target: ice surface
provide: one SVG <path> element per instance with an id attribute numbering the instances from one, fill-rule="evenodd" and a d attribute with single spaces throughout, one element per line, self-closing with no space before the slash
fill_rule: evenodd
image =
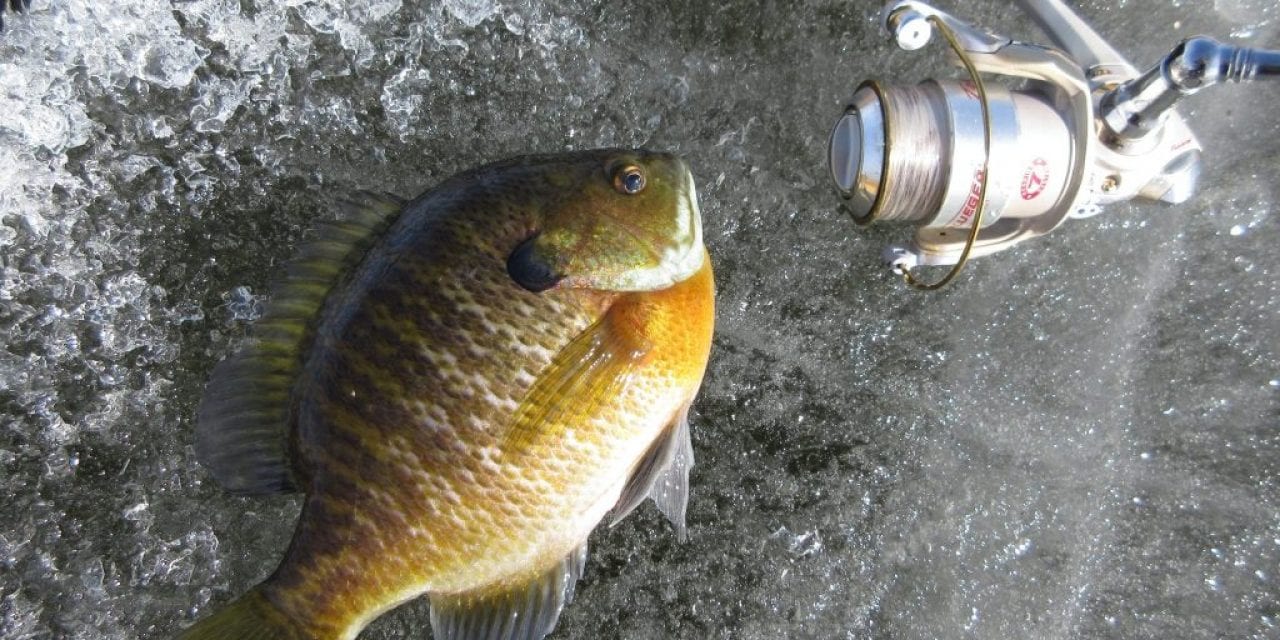
<path id="1" fill-rule="evenodd" d="M 362 187 L 411 195 L 460 169 L 513 154 L 612 145 L 673 149 L 689 157 L 699 183 L 706 236 L 718 270 L 719 314 L 715 353 L 693 421 L 696 457 L 686 545 L 650 507 L 594 537 L 585 579 L 555 638 L 1141 638 L 1280 637 L 1280 168 L 1276 86 L 1219 87 L 1188 99 L 1183 110 L 1207 147 L 1201 192 L 1185 206 L 1123 205 L 971 266 L 957 286 L 933 296 L 908 292 L 877 263 L 881 245 L 907 237 L 905 228 L 857 227 L 838 212 L 825 173 L 825 137 L 844 100 L 864 77 L 905 83 L 946 72 L 941 52 L 900 53 L 875 29 L 876 4 L 843 2 L 377 2 L 214 0 L 40 2 L 27 14 L 7 15 L 0 47 L 0 321 L 0 638 L 165 638 L 266 575 L 287 544 L 297 499 L 241 500 L 222 493 L 193 459 L 191 417 L 211 367 L 234 349 L 261 310 L 268 282 L 333 196 Z M 1183 37 L 1203 32 L 1241 45 L 1280 46 L 1276 0 L 1086 2 L 1080 10 L 1141 67 Z M 949 5 L 953 12 L 1031 42 L 1045 39 L 1002 1 Z M 426 607 L 418 602 L 378 621 L 363 638 L 426 637 Z"/>

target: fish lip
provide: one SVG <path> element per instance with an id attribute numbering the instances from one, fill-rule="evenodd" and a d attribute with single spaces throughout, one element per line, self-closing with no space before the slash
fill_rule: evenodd
<path id="1" fill-rule="evenodd" d="M 673 284 L 683 281 L 698 272 L 702 267 L 704 256 L 703 249 L 703 236 L 700 209 L 698 203 L 696 186 L 691 172 L 686 165 L 682 177 L 685 187 L 682 191 L 681 200 L 678 205 L 682 211 L 686 213 L 691 237 L 683 252 L 670 261 L 663 261 L 670 265 L 666 269 L 667 274 Z"/>

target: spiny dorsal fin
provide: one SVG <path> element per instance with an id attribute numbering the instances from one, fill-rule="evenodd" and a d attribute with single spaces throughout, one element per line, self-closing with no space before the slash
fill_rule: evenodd
<path id="1" fill-rule="evenodd" d="M 646 498 L 652 498 L 656 506 L 672 523 L 681 542 L 686 539 L 685 513 L 689 494 L 688 474 L 694 463 L 688 420 L 688 404 L 678 412 L 674 422 L 638 463 L 613 510 L 610 526 L 615 525 L 629 514 Z"/>
<path id="2" fill-rule="evenodd" d="M 553 567 L 529 582 L 480 593 L 430 594 L 432 634 L 436 640 L 540 640 L 553 631 L 564 606 L 572 602 L 576 584 L 584 571 L 587 555 L 587 542 L 581 545 Z"/>
<path id="3" fill-rule="evenodd" d="M 322 224 L 286 268 L 284 277 L 273 286 L 271 299 L 262 318 L 254 325 L 251 337 L 239 352 L 215 367 L 197 415 L 196 455 L 226 490 L 242 494 L 271 494 L 299 489 L 287 459 L 290 394 L 310 338 L 309 329 L 333 286 L 353 267 L 402 209 L 406 201 L 393 196 L 363 192 L 339 204 L 345 214 L 343 219 Z"/>

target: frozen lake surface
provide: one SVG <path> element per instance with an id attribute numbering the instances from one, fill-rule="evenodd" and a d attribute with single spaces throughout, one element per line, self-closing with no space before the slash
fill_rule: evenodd
<path id="1" fill-rule="evenodd" d="M 876 28 L 877 2 L 597 2 L 461 0 L 438 3 L 226 0 L 125 1 L 39 0 L 27 16 L 8 16 L 0 45 L 0 610 L 2 638 L 165 638 L 266 576 L 284 551 L 299 504 L 295 497 L 250 500 L 223 494 L 192 455 L 193 414 L 209 372 L 243 337 L 277 268 L 313 222 L 333 216 L 332 198 L 360 188 L 414 195 L 458 170 L 512 155 L 612 145 L 675 150 L 692 162 L 719 287 L 718 335 L 695 417 L 690 539 L 683 545 L 651 506 L 593 538 L 586 576 L 553 638 L 1280 638 L 1280 112 L 1277 86 L 1223 86 L 1189 98 L 1181 109 L 1206 146 L 1202 190 L 1186 205 L 1126 204 L 970 266 L 957 285 L 939 294 L 912 293 L 879 266 L 880 246 L 907 238 L 906 228 L 860 228 L 838 211 L 825 171 L 826 136 L 844 101 L 865 77 L 902 83 L 947 74 L 939 44 L 915 55 L 896 50 Z M 1186 36 L 1203 32 L 1233 44 L 1280 47 L 1280 3 L 1273 0 L 1088 0 L 1075 6 L 1141 68 Z M 1036 43 L 1046 40 L 1005 1 L 945 4 L 975 23 Z M 428 637 L 427 607 L 419 602 L 380 619 L 362 638 Z"/>

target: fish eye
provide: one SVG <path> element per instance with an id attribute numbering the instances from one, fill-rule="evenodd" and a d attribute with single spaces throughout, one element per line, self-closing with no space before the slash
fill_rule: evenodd
<path id="1" fill-rule="evenodd" d="M 628 195 L 633 195 L 643 190 L 646 184 L 646 179 L 642 170 L 638 166 L 630 165 L 623 168 L 616 172 L 614 178 L 614 185 L 616 190 L 620 193 Z"/>

